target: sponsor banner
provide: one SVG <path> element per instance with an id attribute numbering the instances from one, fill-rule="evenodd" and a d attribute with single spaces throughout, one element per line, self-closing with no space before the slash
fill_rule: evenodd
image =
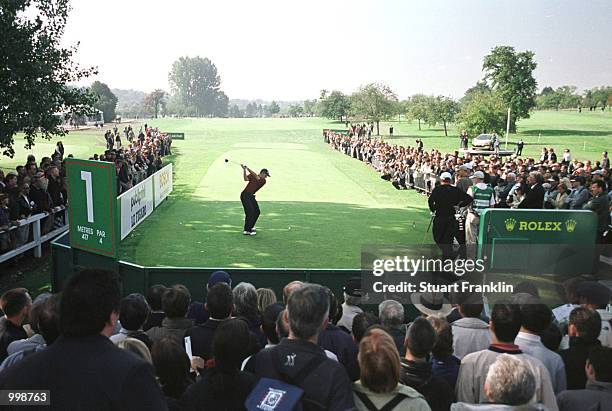
<path id="1" fill-rule="evenodd" d="M 153 212 L 154 206 L 153 175 L 121 195 L 118 199 L 121 217 L 121 241 L 137 226 L 149 216 Z"/>
<path id="2" fill-rule="evenodd" d="M 173 140 L 184 140 L 185 138 L 185 133 L 173 132 L 165 132 L 162 134 L 166 134 Z"/>
<path id="3" fill-rule="evenodd" d="M 172 162 L 157 172 L 153 175 L 154 197 L 155 201 L 154 202 L 155 207 L 158 207 L 165 198 L 172 192 L 173 188 L 173 180 L 172 182 L 173 175 Z"/>

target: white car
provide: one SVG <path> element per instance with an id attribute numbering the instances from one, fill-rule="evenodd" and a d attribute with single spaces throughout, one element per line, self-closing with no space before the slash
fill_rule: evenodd
<path id="1" fill-rule="evenodd" d="M 472 149 L 488 150 L 492 150 L 493 148 L 493 136 L 490 134 L 480 134 L 472 140 Z"/>

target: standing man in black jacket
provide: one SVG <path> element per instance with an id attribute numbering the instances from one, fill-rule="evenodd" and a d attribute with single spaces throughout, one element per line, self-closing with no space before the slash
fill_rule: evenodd
<path id="1" fill-rule="evenodd" d="M 28 356 L 15 365 L 0 373 L 0 390 L 49 390 L 50 409 L 66 411 L 77 410 L 167 410 L 166 402 L 156 381 L 152 366 L 128 351 L 119 349 L 109 340 L 118 318 L 118 312 L 121 295 L 119 281 L 114 273 L 102 270 L 85 270 L 70 279 L 64 288 L 60 304 L 60 322 L 61 336 L 48 348 Z"/>
<path id="2" fill-rule="evenodd" d="M 433 238 L 442 251 L 443 259 L 454 259 L 456 256 L 453 252 L 452 246 L 453 240 L 457 235 L 457 221 L 455 218 L 456 207 L 462 207 L 466 206 L 472 202 L 473 198 L 466 193 L 451 185 L 452 176 L 449 172 L 445 172 L 440 175 L 441 180 L 440 185 L 436 186 L 432 192 L 428 200 L 428 204 L 431 212 L 435 213 L 433 219 Z"/>
<path id="3" fill-rule="evenodd" d="M 543 181 L 543 177 L 539 172 L 533 171 L 528 175 L 527 182 L 530 188 L 525 197 L 518 206 L 519 209 L 543 209 L 545 191 L 542 185 Z"/>

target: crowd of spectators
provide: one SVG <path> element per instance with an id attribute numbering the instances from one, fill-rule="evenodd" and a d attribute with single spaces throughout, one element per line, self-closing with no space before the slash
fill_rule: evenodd
<path id="1" fill-rule="evenodd" d="M 526 197 L 531 187 L 527 180 L 530 172 L 539 172 L 541 179 L 538 183 L 543 187 L 544 197 L 541 204 L 532 204 L 536 208 L 581 209 L 591 197 L 588 191 L 592 182 L 603 181 L 605 193 L 612 197 L 612 172 L 607 151 L 602 153 L 602 159 L 596 162 L 573 159 L 569 150 L 565 150 L 562 157 L 558 158 L 553 148 L 543 148 L 539 158 L 525 158 L 515 155 L 504 158 L 500 156 L 477 154 L 458 150 L 452 153 L 444 153 L 438 149 L 424 150 L 422 139 L 417 139 L 415 146 L 402 146 L 389 143 L 380 138 L 372 138 L 370 133 L 358 132 L 367 125 L 357 127 L 357 132 L 340 133 L 329 130 L 325 130 L 325 140 L 332 148 L 372 166 L 385 180 L 389 181 L 398 189 L 415 188 L 415 178 L 418 174 L 432 177 L 434 182 L 445 172 L 450 173 L 455 181 L 470 186 L 469 177 L 479 170 L 484 174 L 484 183 L 494 188 L 497 194 L 496 202 L 498 206 L 517 208 Z"/>
<path id="2" fill-rule="evenodd" d="M 482 300 L 467 297 L 454 307 L 414 305 L 419 310 L 409 314 L 398 301 L 388 300 L 379 304 L 377 316 L 362 305 L 363 292 L 358 279 L 351 279 L 342 290 L 343 305 L 325 286 L 294 281 L 285 286 L 280 299 L 274 291 L 243 282 L 234 285 L 228 272 L 214 272 L 206 285 L 206 302 L 193 302 L 189 290 L 182 285 L 151 287 L 147 296 L 133 293 L 121 298 L 119 278 L 112 271 L 84 270 L 70 278 L 60 294 L 38 296 L 33 302 L 26 289 L 13 289 L 0 296 L 0 306 L 5 314 L 0 320 L 0 390 L 49 389 L 53 409 L 166 410 L 296 410 L 611 410 L 612 404 L 612 343 L 610 290 L 600 283 L 578 277 L 564 283 L 572 310 L 562 319 L 539 299 L 537 287 L 525 282 L 508 300 L 499 300 L 487 311 Z M 349 329 L 339 323 L 346 306 L 352 316 Z"/>
<path id="3" fill-rule="evenodd" d="M 0 168 L 0 253 L 16 248 L 28 242 L 33 234 L 29 224 L 22 222 L 29 217 L 43 213 L 47 215 L 41 222 L 41 234 L 45 234 L 57 227 L 65 224 L 64 211 L 67 201 L 65 159 L 73 156 L 70 154 L 66 155 L 62 141 L 57 141 L 55 150 L 50 157 L 44 157 L 38 161 L 34 155 L 29 155 L 24 165 L 17 166 L 14 171 L 5 172 Z M 106 149 L 103 154 L 94 154 L 89 160 L 113 162 L 116 167 L 117 181 L 117 194 L 123 193 L 163 167 L 162 157 L 171 154 L 171 138 L 156 128 L 145 125 L 136 138 L 130 125 L 124 129 L 127 143 L 122 145 L 117 126 L 105 133 Z"/>
<path id="4" fill-rule="evenodd" d="M 412 146 L 394 145 L 380 138 L 372 138 L 369 126 L 364 124 L 350 127 L 348 132 L 324 131 L 324 140 L 332 148 L 361 161 L 374 168 L 384 180 L 390 181 L 396 189 L 419 189 L 429 194 L 443 177 L 475 199 L 473 204 L 460 210 L 460 226 L 465 226 L 466 238 L 459 243 L 475 244 L 479 216 L 485 208 L 552 209 L 591 210 L 598 215 L 598 243 L 605 243 L 604 234 L 609 231 L 612 212 L 612 171 L 607 150 L 602 153 L 602 159 L 596 162 L 573 159 L 569 149 L 565 149 L 563 154 L 559 159 L 553 148 L 543 148 L 539 158 L 524 158 L 516 154 L 506 157 L 480 154 L 467 150 L 458 150 L 451 153 L 444 153 L 437 149 L 425 150 L 421 138 Z M 462 137 L 460 142 L 464 145 L 466 137 Z"/>

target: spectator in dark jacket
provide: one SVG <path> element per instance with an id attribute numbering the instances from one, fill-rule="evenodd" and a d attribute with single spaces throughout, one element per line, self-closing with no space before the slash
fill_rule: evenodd
<path id="1" fill-rule="evenodd" d="M 153 327 L 160 327 L 163 320 L 166 316 L 162 308 L 162 296 L 167 288 L 164 285 L 158 284 L 150 287 L 147 293 L 146 298 L 150 308 L 150 313 L 143 327 L 143 331 L 147 331 Z"/>
<path id="2" fill-rule="evenodd" d="M 589 352 L 594 348 L 602 345 L 598 338 L 601 328 L 601 318 L 597 311 L 584 307 L 576 307 L 570 314 L 568 329 L 569 341 L 570 349 L 562 350 L 560 353 L 565 365 L 567 380 L 567 390 L 584 389 L 586 385 L 587 377 L 585 371 L 585 367 Z"/>
<path id="3" fill-rule="evenodd" d="M 449 384 L 445 380 L 432 376 L 432 366 L 428 359 L 435 344 L 436 338 L 436 332 L 430 323 L 424 317 L 419 317 L 408 327 L 405 344 L 406 348 L 405 358 L 401 359 L 401 377 L 400 381 L 405 385 L 409 386 L 415 389 L 424 396 L 432 411 L 436 411 L 449 410 L 451 405 L 455 399 L 453 391 Z"/>
<path id="4" fill-rule="evenodd" d="M 518 206 L 519 209 L 542 209 L 544 204 L 544 197 L 545 191 L 542 185 L 543 181 L 542 175 L 538 172 L 534 172 L 536 171 L 530 173 L 527 179 L 528 184 L 530 188 L 527 192 L 525 197 Z"/>
<path id="5" fill-rule="evenodd" d="M 173 408 L 185 391 L 193 382 L 190 373 L 190 360 L 185 351 L 183 345 L 176 340 L 173 336 L 169 335 L 156 341 L 151 352 L 153 364 L 162 389 L 169 407 Z"/>
<path id="6" fill-rule="evenodd" d="M 192 354 L 207 360 L 212 358 L 212 345 L 214 336 L 217 329 L 220 324 L 231 316 L 234 307 L 232 290 L 228 284 L 222 282 L 216 284 L 208 291 L 207 300 L 205 305 L 206 309 L 210 316 L 204 324 L 194 326 L 187 331 L 185 336 L 191 337 Z"/>
<path id="7" fill-rule="evenodd" d="M 32 303 L 32 301 L 26 289 L 22 288 L 17 288 L 5 292 L 0 298 L 0 309 L 2 309 L 4 316 L 0 318 L 0 362 L 4 361 L 8 355 L 7 348 L 11 342 L 28 338 L 26 331 L 23 329 L 22 324 L 27 317 Z"/>
<path id="8" fill-rule="evenodd" d="M 338 360 L 345 368 L 350 379 L 355 382 L 359 377 L 359 366 L 357 361 L 358 349 L 357 345 L 351 335 L 342 329 L 332 323 L 331 319 L 334 309 L 330 308 L 330 317 L 324 330 L 321 331 L 318 338 L 318 345 L 324 349 L 335 354 Z M 336 307 L 337 303 L 333 294 L 329 289 L 326 289 L 330 298 L 330 307 Z"/>
<path id="9" fill-rule="evenodd" d="M 432 349 L 431 363 L 432 367 L 432 376 L 445 380 L 454 391 L 459 371 L 461 360 L 453 355 L 453 341 L 452 328 L 445 319 L 437 316 L 428 316 L 427 319 L 431 324 L 437 335 L 436 341 Z"/>
<path id="10" fill-rule="evenodd" d="M 404 308 L 400 303 L 394 300 L 386 300 L 379 304 L 378 310 L 379 314 L 379 318 L 381 325 L 385 327 L 394 340 L 401 358 L 405 355 L 404 341 L 406 332 L 404 327 Z"/>
<path id="11" fill-rule="evenodd" d="M 143 342 L 149 350 L 152 348 L 152 342 L 147 334 L 143 331 L 142 327 L 149 314 L 150 309 L 144 296 L 135 292 L 123 298 L 120 304 L 120 314 L 119 319 L 121 326 L 119 333 L 110 337 L 111 341 L 116 344 L 128 337 L 137 339 Z"/>
<path id="12" fill-rule="evenodd" d="M 261 329 L 262 320 L 257 305 L 257 293 L 256 289 L 252 284 L 245 282 L 241 282 L 234 287 L 233 292 L 233 296 L 235 308 L 235 315 L 245 318 L 248 321 L 250 330 L 255 336 L 260 347 L 265 347 L 267 340 Z"/>
<path id="13" fill-rule="evenodd" d="M 190 306 L 187 318 L 193 319 L 196 325 L 203 324 L 208 320 L 209 314 L 205 307 L 204 303 L 196 301 L 193 301 Z M 227 272 L 219 270 L 212 273 L 210 276 L 206 285 L 206 293 L 216 284 L 220 282 L 223 282 L 227 284 L 231 287 L 232 284 L 231 277 Z"/>
<path id="14" fill-rule="evenodd" d="M 119 282 L 115 273 L 99 270 L 85 270 L 68 280 L 63 290 L 60 305 L 61 336 L 49 347 L 22 360 L 16 365 L 0 373 L 0 389 L 27 390 L 45 388 L 52 393 L 51 402 L 55 410 L 129 410 L 134 409 L 163 410 L 167 408 L 150 364 L 129 353 L 114 346 L 108 339 L 117 321 L 120 298 Z"/>
<path id="15" fill-rule="evenodd" d="M 201 379 L 195 384 L 189 387 L 181 398 L 181 403 L 184 410 L 235 410 L 242 409 L 245 400 L 254 386 L 257 379 L 253 374 L 240 370 L 241 363 L 248 353 L 249 329 L 247 322 L 242 319 L 229 319 L 220 324 L 215 333 L 213 341 L 214 367 L 208 369 L 201 375 Z"/>
<path id="16" fill-rule="evenodd" d="M 595 347 L 590 351 L 585 368 L 587 379 L 586 387 L 582 390 L 571 390 L 560 393 L 557 398 L 560 411 L 589 410 L 603 410 L 612 409 L 612 348 L 604 347 Z"/>
<path id="17" fill-rule="evenodd" d="M 58 167 L 52 164 L 47 171 L 48 181 L 48 187 L 47 191 L 51 197 L 52 203 L 52 207 L 60 206 L 65 204 L 62 192 L 62 180 L 60 176 L 60 171 Z"/>

